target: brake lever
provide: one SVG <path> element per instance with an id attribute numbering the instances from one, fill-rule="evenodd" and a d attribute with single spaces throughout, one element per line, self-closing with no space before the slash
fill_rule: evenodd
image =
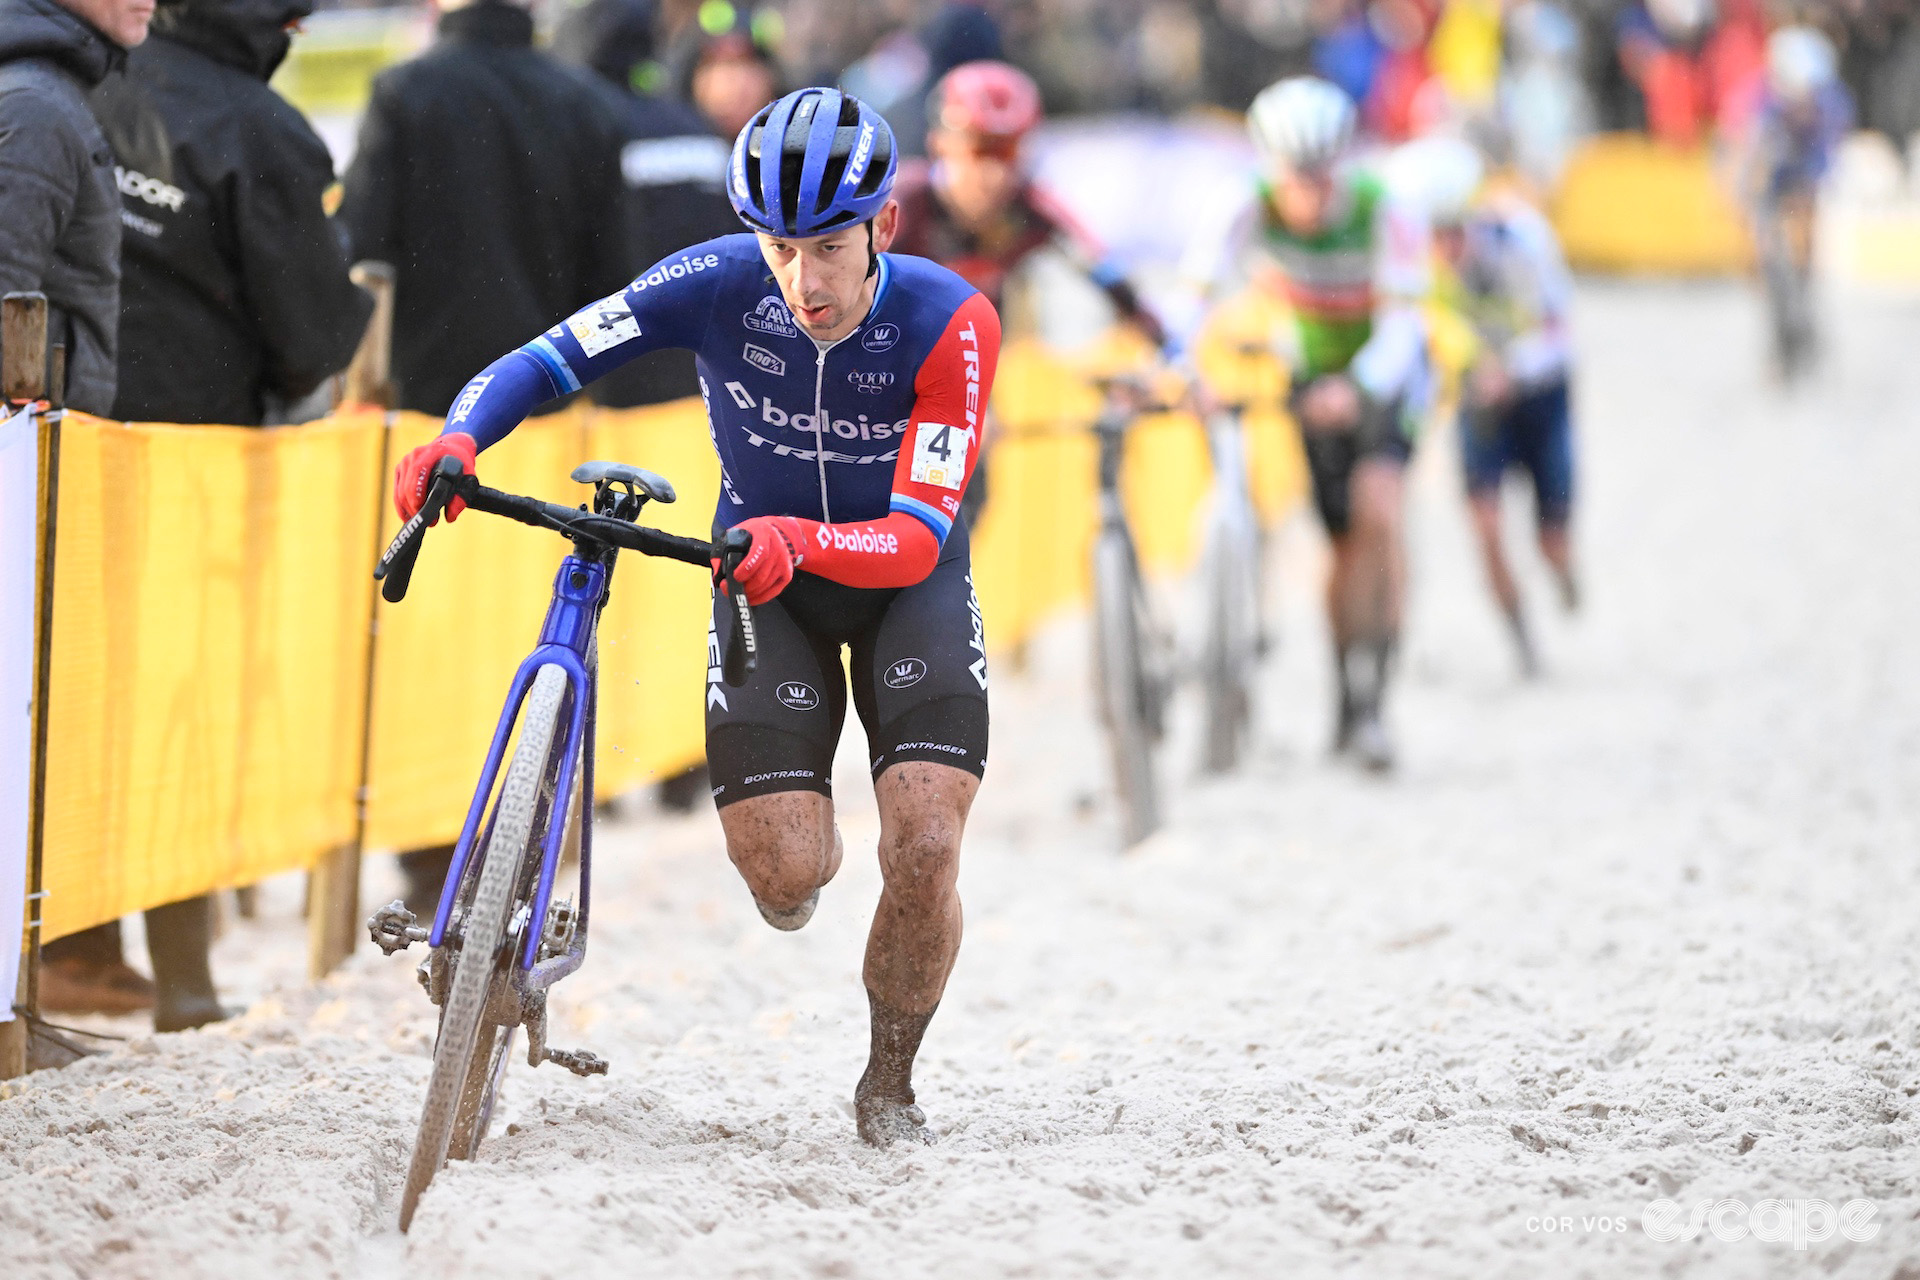
<path id="1" fill-rule="evenodd" d="M 457 458 L 441 458 L 435 466 L 426 500 L 418 511 L 404 523 L 380 559 L 372 576 L 382 583 L 381 595 L 388 603 L 397 603 L 404 599 L 422 546 L 427 527 L 442 514 L 446 506 L 457 494 L 458 483 L 464 472 Z"/>
<path id="2" fill-rule="evenodd" d="M 757 638 L 751 609 L 744 590 L 733 575 L 752 546 L 752 533 L 736 527 L 725 534 L 719 547 L 720 583 L 730 603 L 730 631 L 728 645 L 722 659 L 722 673 L 725 683 L 731 687 L 741 687 L 757 668 Z"/>

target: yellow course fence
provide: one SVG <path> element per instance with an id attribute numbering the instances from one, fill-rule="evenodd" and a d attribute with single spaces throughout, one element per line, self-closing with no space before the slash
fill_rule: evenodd
<path id="1" fill-rule="evenodd" d="M 429 539 L 405 603 L 378 603 L 369 571 L 395 524 L 387 495 L 390 460 L 438 430 L 437 419 L 362 410 L 287 429 L 118 424 L 69 413 L 60 431 L 45 801 L 43 938 L 58 937 L 135 910 L 305 866 L 361 837 L 368 849 L 407 849 L 454 838 L 513 671 L 533 642 L 565 544 L 558 537 L 475 514 Z M 992 499 L 975 541 L 976 576 L 991 642 L 1003 647 L 1085 596 L 1087 551 L 1096 520 L 1092 392 L 1037 346 L 1006 350 L 995 407 L 1007 430 L 992 454 Z M 685 564 L 625 556 L 602 625 L 599 790 L 611 795 L 700 760 L 708 584 Z M 648 508 L 648 521 L 680 533 L 705 535 L 719 478 L 699 401 L 632 410 L 574 409 L 529 423 L 484 457 L 488 484 L 563 501 L 579 495 L 566 476 L 585 457 L 628 460 L 670 477 L 682 501 Z M 1127 492 L 1147 563 L 1164 570 L 1188 563 L 1209 480 L 1204 438 L 1194 419 L 1167 415 L 1140 425 L 1129 449 Z M 1292 437 L 1271 413 L 1251 418 L 1262 507 L 1280 511 L 1302 488 Z"/>

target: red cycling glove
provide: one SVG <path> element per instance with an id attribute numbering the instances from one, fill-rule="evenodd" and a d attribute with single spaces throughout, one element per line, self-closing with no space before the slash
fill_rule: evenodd
<path id="1" fill-rule="evenodd" d="M 734 577 L 744 591 L 750 605 L 757 606 L 777 596 L 790 582 L 805 558 L 805 533 L 803 523 L 795 517 L 764 516 L 747 519 L 734 527 L 746 530 L 753 536 L 751 548 L 735 570 Z M 713 568 L 717 579 L 721 566 L 716 558 Z"/>
<path id="2" fill-rule="evenodd" d="M 478 446 L 472 436 L 457 432 L 442 435 L 406 454 L 396 469 L 394 492 L 395 505 L 402 520 L 411 519 L 425 504 L 433 467 L 443 456 L 461 459 L 463 472 L 470 475 L 475 473 Z M 467 508 L 465 502 L 455 497 L 446 507 L 445 514 L 450 523 Z"/>

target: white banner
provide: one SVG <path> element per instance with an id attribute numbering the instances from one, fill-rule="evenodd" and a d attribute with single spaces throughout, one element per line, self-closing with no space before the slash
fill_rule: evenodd
<path id="1" fill-rule="evenodd" d="M 37 601 L 38 425 L 32 413 L 24 410 L 0 425 L 0 1021 L 11 1020 L 23 940 L 13 932 L 25 917 L 31 784 L 32 705 L 35 665 L 34 622 Z"/>

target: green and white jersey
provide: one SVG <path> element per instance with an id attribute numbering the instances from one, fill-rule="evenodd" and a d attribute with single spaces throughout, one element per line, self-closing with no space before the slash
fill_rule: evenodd
<path id="1" fill-rule="evenodd" d="M 1424 327 L 1419 311 L 1431 287 L 1430 236 L 1425 218 L 1406 202 L 1396 198 L 1379 175 L 1358 167 L 1342 172 L 1327 225 L 1307 235 L 1283 227 L 1274 209 L 1271 187 L 1265 181 L 1256 184 L 1256 195 L 1219 242 L 1220 255 L 1204 276 L 1217 288 L 1231 278 L 1247 278 L 1274 290 L 1289 303 L 1296 321 L 1297 350 L 1292 354 L 1296 378 L 1304 380 L 1330 373 L 1348 372 L 1369 392 L 1385 399 L 1404 391 L 1424 360 Z"/>

